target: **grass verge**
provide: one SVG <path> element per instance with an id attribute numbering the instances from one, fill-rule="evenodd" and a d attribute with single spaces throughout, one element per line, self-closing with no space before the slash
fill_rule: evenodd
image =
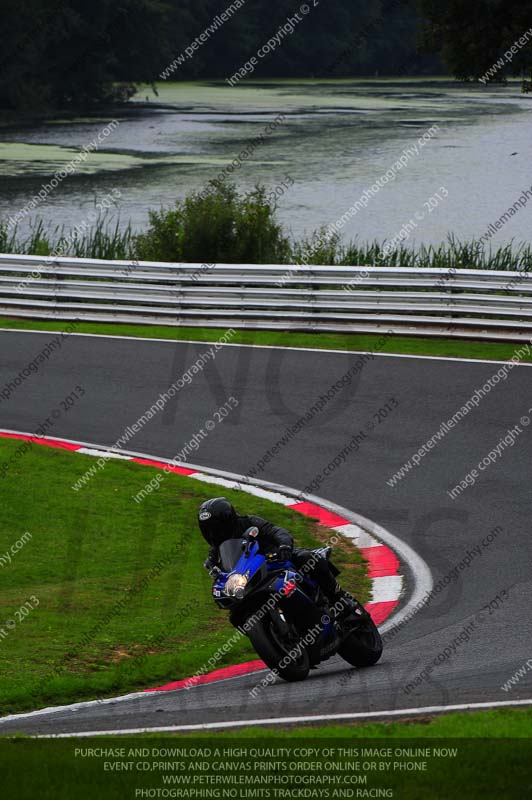
<path id="1" fill-rule="evenodd" d="M 404 739 L 491 738 L 532 738 L 532 708 L 514 709 L 507 708 L 475 712 L 445 714 L 436 716 L 416 717 L 401 721 L 392 721 L 349 723 L 322 725 L 291 726 L 287 727 L 242 728 L 237 731 L 238 738 L 255 739 L 307 739 L 311 740 L 327 738 L 378 739 Z M 235 739 L 235 731 L 216 731 L 216 737 Z M 180 734 L 179 738 L 209 738 L 212 734 Z"/>
<path id="2" fill-rule="evenodd" d="M 126 461 L 111 461 L 78 493 L 71 486 L 95 463 L 93 458 L 33 444 L 21 450 L 22 442 L 4 439 L 0 441 L 0 463 L 12 462 L 1 484 L 3 507 L 0 522 L 0 555 L 6 553 L 28 532 L 31 536 L 7 563 L 0 561 L 0 708 L 6 713 L 129 691 L 193 675 L 234 632 L 225 613 L 216 608 L 210 594 L 211 579 L 202 567 L 207 549 L 196 524 L 197 507 L 213 491 L 208 485 L 174 474 L 167 474 L 158 490 L 137 504 L 132 499 L 154 475 L 154 469 Z M 256 513 L 289 528 L 300 546 L 315 547 L 331 535 L 315 522 L 279 505 L 236 491 L 225 492 L 241 513 Z M 365 602 L 370 596 L 365 562 L 358 550 L 338 550 L 336 561 L 343 569 L 342 582 Z M 217 667 L 257 657 L 245 637 L 217 663 Z"/>
<path id="3" fill-rule="evenodd" d="M 386 338 L 381 334 L 354 334 L 314 333 L 237 330 L 231 340 L 231 344 L 267 345 L 281 347 L 313 348 L 327 350 L 349 350 L 397 354 L 497 360 L 508 360 L 526 344 L 412 337 L 395 335 Z M 174 341 L 189 340 L 210 342 L 217 341 L 226 333 L 226 329 L 134 325 L 115 323 L 80 323 L 76 324 L 76 333 L 125 336 L 166 339 Z M 59 321 L 0 318 L 0 328 L 19 330 L 63 331 L 68 323 Z M 532 347 L 530 353 L 522 358 L 522 362 L 532 362 Z"/>
<path id="4" fill-rule="evenodd" d="M 407 800 L 447 800 L 453 798 L 521 800 L 530 794 L 530 768 L 532 749 L 530 734 L 531 712 L 522 710 L 450 715 L 425 724 L 369 725 L 282 730 L 253 730 L 251 739 L 246 731 L 190 737 L 130 736 L 47 741 L 24 738 L 0 739 L 0 764 L 5 795 L 22 800 L 37 797 L 63 800 L 78 796 L 82 787 L 86 796 L 105 798 L 207 797 L 254 798 L 393 798 Z"/>

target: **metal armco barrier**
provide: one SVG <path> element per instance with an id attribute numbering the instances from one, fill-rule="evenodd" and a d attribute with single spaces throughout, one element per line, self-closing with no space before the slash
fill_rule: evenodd
<path id="1" fill-rule="evenodd" d="M 449 336 L 509 340 L 530 340 L 532 336 L 532 273 L 412 268 L 242 265 L 213 265 L 107 261 L 87 259 L 0 255 L 0 314 L 10 317 L 193 326 L 343 332 L 380 332 L 389 330 L 410 335 Z"/>

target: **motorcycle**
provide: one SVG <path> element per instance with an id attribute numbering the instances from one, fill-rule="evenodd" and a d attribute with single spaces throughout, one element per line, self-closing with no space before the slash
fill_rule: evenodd
<path id="1" fill-rule="evenodd" d="M 220 567 L 214 566 L 209 573 L 214 579 L 212 590 L 213 599 L 220 608 L 229 610 L 231 624 L 249 637 L 258 655 L 271 670 L 287 681 L 299 681 L 307 678 L 310 669 L 337 654 L 354 667 L 364 667 L 376 664 L 381 657 L 383 646 L 379 632 L 370 615 L 356 600 L 340 601 L 341 608 L 333 607 L 317 584 L 310 576 L 298 571 L 289 561 L 281 561 L 276 553 L 266 556 L 260 553 L 257 541 L 258 528 L 249 528 L 241 539 L 228 539 L 219 548 Z M 313 550 L 313 558 L 330 558 L 332 548 L 326 547 Z M 330 568 L 339 573 L 330 563 Z"/>

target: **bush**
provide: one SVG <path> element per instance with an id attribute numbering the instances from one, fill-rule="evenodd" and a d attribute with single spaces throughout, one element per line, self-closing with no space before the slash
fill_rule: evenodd
<path id="1" fill-rule="evenodd" d="M 268 202 L 265 188 L 259 186 L 242 196 L 233 184 L 211 183 L 204 191 L 195 193 L 178 202 L 173 210 L 149 211 L 150 227 L 143 233 L 134 235 L 131 224 L 125 226 L 109 212 L 104 212 L 89 227 L 67 230 L 63 226 L 49 227 L 37 218 L 23 236 L 0 219 L 0 253 L 36 255 L 45 257 L 51 254 L 109 260 L 134 260 L 213 264 L 222 263 L 275 264 L 339 266 L 378 266 L 412 268 L 471 269 L 489 269 L 505 271 L 532 272 L 532 245 L 515 241 L 483 249 L 476 241 L 461 241 L 452 236 L 438 245 L 420 245 L 416 247 L 403 243 L 394 251 L 385 253 L 385 242 L 344 242 L 339 234 L 328 235 L 325 227 L 299 240 L 291 240 L 277 219 L 275 206 Z"/>
<path id="2" fill-rule="evenodd" d="M 276 208 L 266 200 L 266 189 L 260 185 L 242 197 L 233 184 L 211 183 L 205 191 L 194 193 L 178 203 L 174 209 L 149 212 L 150 226 L 146 232 L 137 236 L 134 245 L 138 260 L 201 263 L 261 263 L 280 264 L 289 263 L 291 256 L 290 242 L 276 218 Z"/>

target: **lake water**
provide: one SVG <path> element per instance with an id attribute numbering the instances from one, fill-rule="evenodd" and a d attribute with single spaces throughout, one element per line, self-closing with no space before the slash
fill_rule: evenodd
<path id="1" fill-rule="evenodd" d="M 443 79 L 373 80 L 279 81 L 241 84 L 236 87 L 205 83 L 158 85 L 158 98 L 146 88 L 136 103 L 116 115 L 120 125 L 24 221 L 22 229 L 37 215 L 52 225 L 74 226 L 87 218 L 95 203 L 117 189 L 121 194 L 115 213 L 139 229 L 146 225 L 148 208 L 168 206 L 191 190 L 201 187 L 234 159 L 281 113 L 286 117 L 232 176 L 240 187 L 248 189 L 258 180 L 270 188 L 294 181 L 279 199 L 279 218 L 298 236 L 339 219 L 430 128 L 438 125 L 436 133 L 415 155 L 344 224 L 343 237 L 382 241 L 394 237 L 409 220 L 415 221 L 409 242 L 438 243 L 451 232 L 460 238 L 477 238 L 513 204 L 525 189 L 532 190 L 532 96 L 521 96 L 518 83 L 495 89 L 464 85 Z M 0 216 L 4 219 L 22 209 L 50 178 L 96 137 L 110 117 L 86 117 L 73 120 L 55 120 L 30 128 L 0 127 Z M 529 201 L 493 238 L 492 242 L 532 241 L 532 193 Z"/>

